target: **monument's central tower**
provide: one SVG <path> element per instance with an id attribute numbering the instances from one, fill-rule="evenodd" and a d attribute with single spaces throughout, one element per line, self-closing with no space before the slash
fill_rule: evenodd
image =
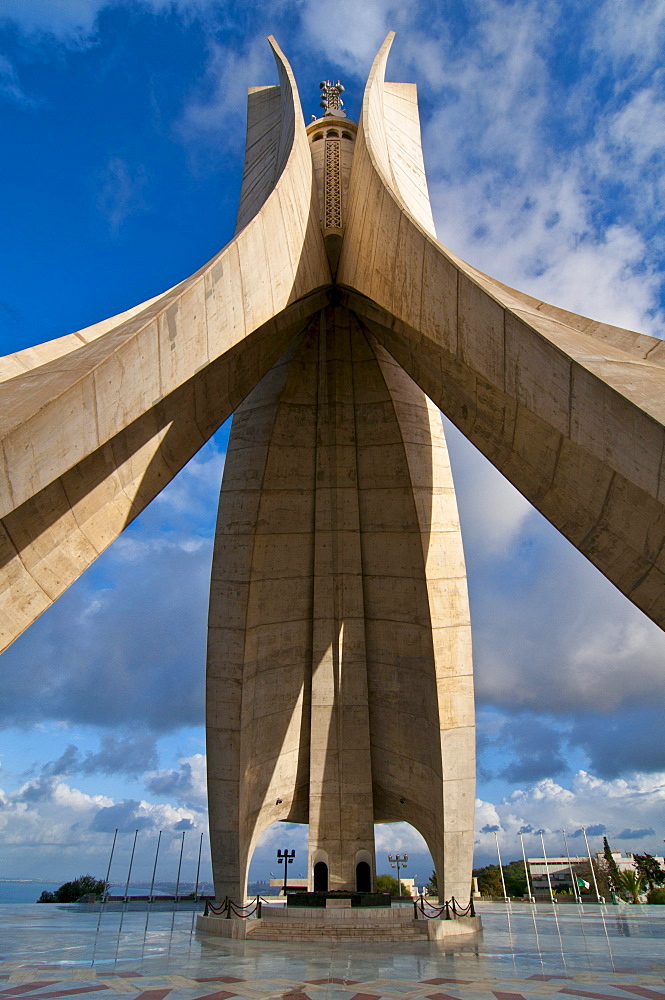
<path id="1" fill-rule="evenodd" d="M 276 819 L 309 824 L 309 888 L 371 891 L 375 876 L 374 822 L 407 820 L 423 832 L 450 895 L 467 896 L 474 795 L 474 743 L 471 644 L 464 564 L 454 492 L 440 413 L 382 347 L 343 296 L 335 281 L 344 244 L 357 126 L 347 119 L 340 101 L 341 84 L 322 83 L 324 114 L 306 127 L 312 161 L 312 200 L 331 274 L 328 301 L 235 413 L 222 485 L 211 590 L 208 702 L 208 756 L 211 787 L 211 823 L 218 895 L 241 895 L 252 850 L 260 834 Z M 425 184 L 422 160 L 396 135 L 403 164 Z M 396 93 L 413 127 L 415 106 Z"/>
<path id="2" fill-rule="evenodd" d="M 322 81 L 321 86 L 323 97 L 321 104 L 326 110 L 323 116 L 312 121 L 306 129 L 311 148 L 316 192 L 318 200 L 321 227 L 333 278 L 336 277 L 344 230 L 354 146 L 357 133 L 357 125 L 346 117 L 340 95 L 343 89 L 340 83 L 335 84 L 330 81 Z"/>

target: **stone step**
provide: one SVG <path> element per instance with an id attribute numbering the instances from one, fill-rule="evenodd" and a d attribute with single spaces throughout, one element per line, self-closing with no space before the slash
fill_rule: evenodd
<path id="1" fill-rule="evenodd" d="M 247 935 L 262 940 L 283 940 L 308 938 L 310 937 L 336 939 L 346 939 L 361 936 L 363 940 L 392 941 L 426 939 L 427 933 L 425 925 L 416 927 L 412 925 L 394 924 L 379 926 L 373 924 L 351 926 L 323 924 L 311 922 L 303 922 L 287 921 L 279 925 L 262 921 L 261 924 L 248 925 Z"/>

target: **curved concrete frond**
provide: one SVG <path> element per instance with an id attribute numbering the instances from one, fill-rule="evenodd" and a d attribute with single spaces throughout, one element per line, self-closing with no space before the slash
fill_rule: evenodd
<path id="1" fill-rule="evenodd" d="M 391 40 L 389 35 L 376 58 L 366 88 L 351 178 L 347 227 L 337 278 L 349 291 L 345 302 L 360 315 L 381 343 L 475 446 L 582 552 L 636 605 L 663 628 L 665 624 L 665 470 L 662 463 L 665 443 L 665 346 L 657 339 L 601 324 L 551 306 L 501 284 L 457 258 L 427 231 L 398 184 L 385 126 L 392 110 L 385 97 L 384 71 Z"/>
<path id="2" fill-rule="evenodd" d="M 201 270 L 162 295 L 88 329 L 6 358 L 0 389 L 0 439 L 2 443 L 0 487 L 2 594 L 0 606 L 0 648 L 4 648 L 65 590 L 182 467 L 241 402 L 322 304 L 314 290 L 328 285 L 330 274 L 319 225 L 310 154 L 293 73 L 273 40 L 280 85 L 270 89 L 270 139 L 275 144 L 270 180 L 252 192 L 250 169 L 244 189 L 244 226 L 232 241 Z M 251 94 L 246 162 L 252 167 L 257 132 L 263 129 L 258 99 Z"/>

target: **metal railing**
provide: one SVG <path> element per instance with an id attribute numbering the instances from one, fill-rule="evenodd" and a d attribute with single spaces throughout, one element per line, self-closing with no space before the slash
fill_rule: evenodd
<path id="1" fill-rule="evenodd" d="M 242 919 L 247 919 L 255 915 L 257 919 L 261 919 L 262 904 L 267 901 L 258 895 L 251 902 L 243 905 L 235 902 L 227 896 L 219 906 L 216 906 L 207 899 L 203 916 L 208 916 L 211 914 L 217 916 L 222 916 L 228 919 L 234 917 Z"/>
<path id="2" fill-rule="evenodd" d="M 414 919 L 443 919 L 447 920 L 470 916 L 475 917 L 475 910 L 472 897 L 469 902 L 464 908 L 454 897 L 435 908 L 432 904 L 426 902 L 425 897 L 421 894 L 413 901 L 414 911 Z"/>

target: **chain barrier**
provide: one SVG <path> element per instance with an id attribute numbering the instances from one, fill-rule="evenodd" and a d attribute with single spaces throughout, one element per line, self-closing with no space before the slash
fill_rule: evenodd
<path id="1" fill-rule="evenodd" d="M 475 910 L 472 897 L 467 905 L 463 906 L 453 897 L 441 906 L 436 907 L 426 902 L 425 897 L 421 894 L 413 901 L 414 911 L 414 919 L 455 919 L 468 916 L 475 917 Z M 234 917 L 241 919 L 247 919 L 255 915 L 261 920 L 262 904 L 268 901 L 258 895 L 251 902 L 243 905 L 234 902 L 227 896 L 218 907 L 206 899 L 204 916 L 214 915 L 223 916 L 227 919 Z"/>
<path id="2" fill-rule="evenodd" d="M 442 919 L 449 920 L 468 916 L 475 917 L 475 910 L 472 897 L 470 898 L 469 903 L 464 907 L 453 897 L 442 905 L 438 907 L 426 902 L 425 897 L 421 894 L 414 901 L 414 919 L 426 918 L 427 919 Z M 429 906 L 429 912 L 424 907 Z"/>
<path id="3" fill-rule="evenodd" d="M 204 911 L 204 916 L 208 916 L 211 914 L 217 916 L 223 916 L 227 919 L 234 917 L 242 919 L 247 919 L 255 915 L 257 919 L 261 919 L 262 905 L 266 901 L 261 896 L 257 895 L 255 899 L 245 905 L 236 903 L 226 896 L 220 906 L 216 906 L 207 900 Z"/>

